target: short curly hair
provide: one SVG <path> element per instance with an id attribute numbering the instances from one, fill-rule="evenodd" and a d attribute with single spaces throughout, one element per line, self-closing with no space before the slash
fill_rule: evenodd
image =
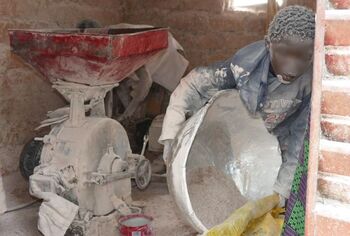
<path id="1" fill-rule="evenodd" d="M 266 38 L 270 42 L 280 42 L 284 40 L 300 40 L 298 41 L 314 40 L 315 34 L 315 15 L 313 11 L 307 8 L 302 6 L 295 5 L 293 6 L 289 6 L 279 11 L 274 18 L 270 24 Z"/>

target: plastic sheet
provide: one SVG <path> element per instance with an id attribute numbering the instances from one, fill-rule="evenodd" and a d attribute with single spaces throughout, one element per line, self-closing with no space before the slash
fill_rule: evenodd
<path id="1" fill-rule="evenodd" d="M 262 120 L 257 117 L 251 117 L 242 103 L 236 90 L 227 90 L 218 93 L 200 110 L 186 122 L 175 140 L 172 159 L 169 164 L 168 179 L 169 188 L 185 220 L 199 232 L 204 232 L 213 226 L 221 223 L 230 216 L 230 214 L 250 200 L 257 200 L 273 193 L 273 185 L 276 179 L 281 162 L 281 156 L 278 150 L 278 143 L 276 138 L 267 132 Z M 234 196 L 231 199 L 225 196 Z"/>
<path id="2" fill-rule="evenodd" d="M 242 207 L 235 211 L 226 221 L 221 224 L 214 227 L 204 234 L 206 236 L 251 236 L 255 235 L 264 236 L 278 236 L 281 234 L 283 223 L 283 217 L 280 217 L 278 213 L 281 212 L 281 209 L 272 210 L 279 202 L 279 195 L 271 195 L 271 196 L 255 201 L 250 202 L 246 204 Z"/>

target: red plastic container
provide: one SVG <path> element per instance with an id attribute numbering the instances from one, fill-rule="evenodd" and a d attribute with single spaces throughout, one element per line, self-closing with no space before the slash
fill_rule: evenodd
<path id="1" fill-rule="evenodd" d="M 132 215 L 124 216 L 120 218 L 118 222 L 119 224 L 119 228 L 120 236 L 152 236 L 154 235 L 152 229 L 151 222 L 152 224 L 153 219 L 152 217 L 141 214 L 134 214 Z"/>

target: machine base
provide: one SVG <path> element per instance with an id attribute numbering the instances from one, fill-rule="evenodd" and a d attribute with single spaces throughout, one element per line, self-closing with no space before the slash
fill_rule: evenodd
<path id="1" fill-rule="evenodd" d="M 100 216 L 94 217 L 88 221 L 73 221 L 70 227 L 67 231 L 65 235 L 66 236 L 119 236 L 118 224 L 118 220 L 120 216 L 120 214 L 116 211 L 113 212 L 105 216 Z"/>

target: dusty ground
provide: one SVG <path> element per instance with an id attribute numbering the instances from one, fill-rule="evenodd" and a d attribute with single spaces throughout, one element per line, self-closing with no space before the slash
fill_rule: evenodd
<path id="1" fill-rule="evenodd" d="M 134 200 L 141 200 L 147 202 L 145 210 L 144 208 L 144 213 L 153 217 L 154 219 L 153 226 L 156 236 L 192 236 L 196 235 L 194 231 L 182 221 L 180 216 L 177 211 L 175 204 L 169 194 L 166 183 L 157 182 L 153 182 L 146 191 L 134 191 Z"/>
<path id="2" fill-rule="evenodd" d="M 15 235 L 22 236 L 38 236 L 42 235 L 36 229 L 38 214 L 38 209 L 40 204 L 39 202 L 26 208 L 21 210 L 0 215 L 0 236 L 11 236 Z M 3 182 L 7 208 L 12 209 L 17 206 L 24 205 L 27 203 L 33 202 L 35 199 L 30 196 L 28 190 L 28 182 L 23 179 L 19 172 L 14 172 L 9 175 L 2 177 Z"/>
<path id="3" fill-rule="evenodd" d="M 28 182 L 24 180 L 19 171 L 17 171 L 2 177 L 3 185 L 6 201 L 6 205 L 10 208 L 30 202 L 31 202 L 35 199 L 30 196 L 28 190 Z"/>
<path id="4" fill-rule="evenodd" d="M 147 190 L 143 191 L 135 190 L 133 194 L 135 200 L 141 200 L 146 202 L 145 214 L 152 216 L 154 218 L 153 227 L 156 236 L 189 236 L 196 235 L 194 231 L 183 223 L 177 212 L 174 202 L 168 192 L 167 187 L 165 182 L 158 181 L 152 183 Z M 39 203 L 32 206 L 15 212 L 7 213 L 1 216 L 0 217 L 0 236 L 38 236 L 42 235 L 37 230 L 37 222 Z"/>
<path id="5" fill-rule="evenodd" d="M 241 194 L 237 187 L 232 181 L 232 179 L 225 174 L 214 167 L 206 167 L 194 168 L 187 172 L 187 186 L 193 209 L 196 215 L 208 229 L 223 222 L 237 209 L 243 206 L 247 201 Z"/>
<path id="6" fill-rule="evenodd" d="M 19 211 L 4 214 L 4 215 L 0 216 L 0 236 L 41 236 L 36 227 L 37 223 L 38 214 L 38 210 L 40 203 L 36 204 L 32 206 Z"/>

